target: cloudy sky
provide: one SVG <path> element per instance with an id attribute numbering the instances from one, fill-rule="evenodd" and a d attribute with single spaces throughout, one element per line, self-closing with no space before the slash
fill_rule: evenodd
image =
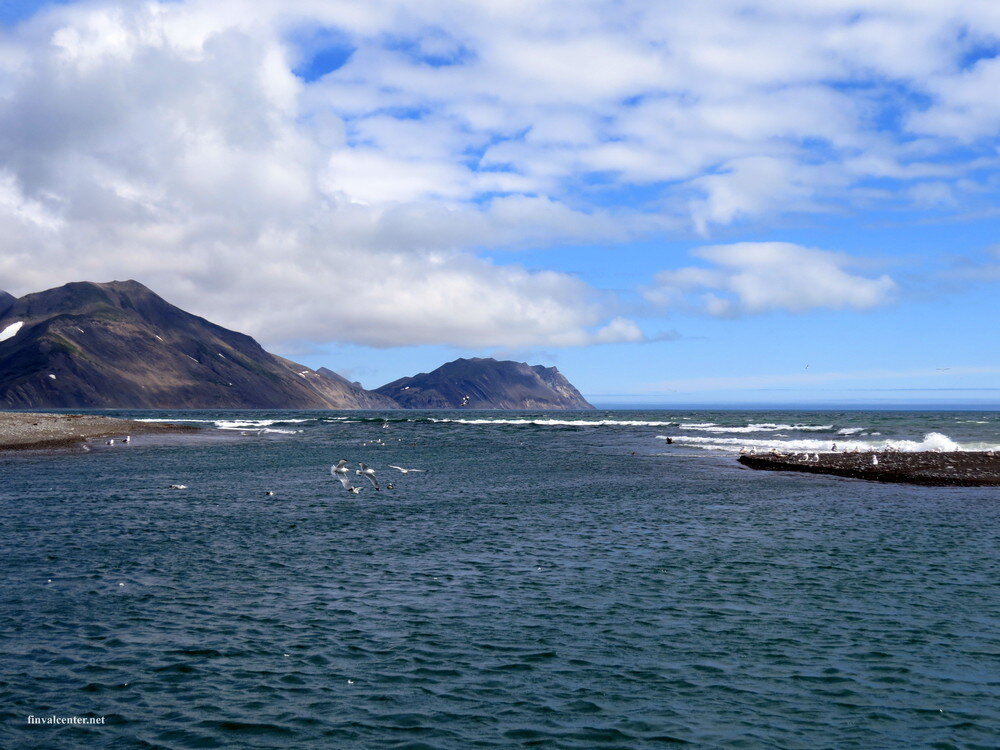
<path id="1" fill-rule="evenodd" d="M 558 365 L 594 401 L 603 403 L 1000 402 L 1000 362 L 995 325 L 1000 309 L 1000 4 L 992 0 L 712 0 L 532 0 L 205 0 L 158 2 L 15 2 L 0 4 L 0 287 L 18 295 L 75 280 L 137 279 L 181 307 L 255 336 L 271 350 L 314 366 L 327 365 L 372 387 L 460 356 L 500 356 Z"/>

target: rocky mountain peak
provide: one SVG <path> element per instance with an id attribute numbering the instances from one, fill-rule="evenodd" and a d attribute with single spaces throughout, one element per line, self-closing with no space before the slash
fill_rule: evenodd
<path id="1" fill-rule="evenodd" d="M 491 358 L 459 358 L 442 366 L 431 372 L 397 380 L 376 389 L 378 393 L 389 396 L 406 408 L 527 409 L 589 409 L 593 408 L 570 382 L 554 367 L 532 366 L 522 362 L 501 361 Z"/>

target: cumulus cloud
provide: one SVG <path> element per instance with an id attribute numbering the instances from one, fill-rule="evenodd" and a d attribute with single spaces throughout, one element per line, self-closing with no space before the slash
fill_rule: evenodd
<path id="1" fill-rule="evenodd" d="M 897 289 L 896 283 L 887 275 L 871 278 L 850 273 L 846 269 L 852 265 L 852 259 L 846 255 L 782 242 L 744 243 L 703 247 L 693 251 L 693 255 L 709 262 L 711 266 L 695 266 L 661 272 L 656 276 L 655 285 L 646 290 L 647 299 L 658 304 L 690 305 L 714 316 L 733 316 L 783 310 L 799 313 L 815 309 L 869 309 L 892 301 Z"/>
<path id="2" fill-rule="evenodd" d="M 508 192 L 496 177 L 471 178 L 426 128 L 407 151 L 397 148 L 399 125 L 393 119 L 366 129 L 371 146 L 346 145 L 344 123 L 337 115 L 305 116 L 300 102 L 306 85 L 294 74 L 280 19 L 221 12 L 197 5 L 87 5 L 58 9 L 19 28 L 4 41 L 9 77 L 2 102 L 0 185 L 0 281 L 18 294 L 77 279 L 138 278 L 183 307 L 276 344 L 300 340 L 349 342 L 379 346 L 444 343 L 465 346 L 577 345 L 635 340 L 638 328 L 615 315 L 615 301 L 567 274 L 500 264 L 476 257 L 469 249 L 628 236 L 614 216 L 603 210 L 578 210 L 548 197 Z M 500 194 L 471 204 L 478 180 Z"/>
<path id="3" fill-rule="evenodd" d="M 835 0 L 812 3 L 772 0 L 671 4 L 610 0 L 516 2 L 291 0 L 93 1 L 51 7 L 0 34 L 0 286 L 24 293 L 72 279 L 139 278 L 181 305 L 272 342 L 306 339 L 390 346 L 414 342 L 478 346 L 568 346 L 640 339 L 637 325 L 621 317 L 616 301 L 563 272 L 527 270 L 494 251 L 576 242 L 609 243 L 691 227 L 708 236 L 721 226 L 797 211 L 816 212 L 881 202 L 945 208 L 996 197 L 981 175 L 995 166 L 999 112 L 994 105 L 1000 12 L 989 3 Z M 722 255 L 670 283 L 689 292 L 699 284 L 715 290 L 717 312 L 872 306 L 891 296 L 890 280 L 851 275 L 840 257 L 802 249 L 767 267 Z M 780 268 L 810 280 L 813 296 L 779 301 L 765 289 Z M 647 190 L 642 206 L 604 205 L 608 190 Z"/>

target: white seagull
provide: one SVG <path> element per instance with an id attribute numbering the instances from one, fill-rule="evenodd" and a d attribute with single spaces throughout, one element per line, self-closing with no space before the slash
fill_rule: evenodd
<path id="1" fill-rule="evenodd" d="M 876 455 L 872 455 L 872 464 L 873 466 L 877 466 L 879 462 L 878 463 L 878 459 Z"/>
<path id="2" fill-rule="evenodd" d="M 425 472 L 428 471 L 423 469 L 409 468 L 405 468 L 398 466 L 394 465 L 390 465 L 389 468 L 397 469 L 399 471 L 404 475 L 413 472 Z"/>
<path id="3" fill-rule="evenodd" d="M 346 459 L 340 459 L 336 465 L 331 467 L 330 471 L 332 476 L 339 481 L 340 481 L 345 490 L 353 491 L 352 485 L 350 479 L 350 470 L 347 466 L 348 462 Z"/>
<path id="4" fill-rule="evenodd" d="M 376 471 L 364 463 L 359 463 L 360 469 L 355 472 L 358 475 L 366 477 L 372 484 L 376 490 L 381 490 L 376 478 Z"/>

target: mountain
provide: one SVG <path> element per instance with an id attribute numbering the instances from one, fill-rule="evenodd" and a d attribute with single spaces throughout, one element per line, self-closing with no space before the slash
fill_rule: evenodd
<path id="1" fill-rule="evenodd" d="M 321 373 L 269 353 L 250 337 L 224 328 L 175 307 L 136 281 L 104 283 L 76 282 L 16 299 L 0 292 L 0 408 L 317 408 L 321 409 L 398 408 L 392 400 L 367 391 L 328 371 Z"/>
<path id="2" fill-rule="evenodd" d="M 376 393 L 389 396 L 405 408 L 447 409 L 452 408 L 487 409 L 594 409 L 557 369 L 489 358 L 461 358 L 444 365 L 431 372 L 397 380 L 375 389 Z"/>
<path id="3" fill-rule="evenodd" d="M 593 408 L 557 369 L 486 358 L 458 359 L 431 372 L 400 379 L 371 392 L 327 368 L 311 369 L 267 352 L 251 337 L 222 327 L 173 306 L 135 280 L 105 283 L 77 282 L 18 298 L 0 290 L 0 408 L 305 408 L 330 409 L 462 408 L 477 409 L 589 409 Z"/>
<path id="4" fill-rule="evenodd" d="M 379 410 L 377 409 L 397 409 L 401 406 L 390 397 L 364 389 L 360 382 L 351 382 L 341 375 L 325 367 L 321 367 L 316 370 L 317 374 L 333 382 L 336 386 L 354 394 L 356 405 L 350 408 Z"/>

